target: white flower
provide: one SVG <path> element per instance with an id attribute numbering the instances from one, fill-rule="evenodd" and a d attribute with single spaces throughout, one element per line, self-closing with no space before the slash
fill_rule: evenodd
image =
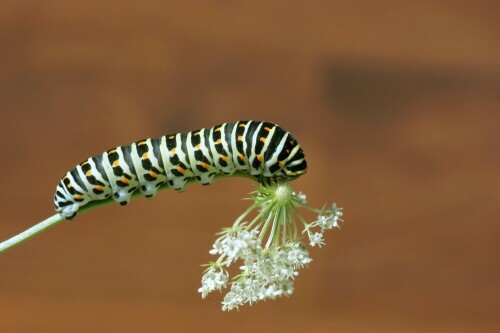
<path id="1" fill-rule="evenodd" d="M 271 299 L 275 299 L 276 297 L 281 296 L 282 292 L 282 291 L 277 285 L 273 284 L 266 288 L 263 288 L 261 292 L 260 298 L 263 300 L 267 298 Z"/>
<path id="2" fill-rule="evenodd" d="M 222 302 L 222 310 L 225 311 L 234 309 L 238 309 L 238 307 L 244 303 L 242 297 L 237 294 L 231 291 L 227 293 Z"/>
<path id="3" fill-rule="evenodd" d="M 323 238 L 323 234 L 319 232 L 315 232 L 317 233 L 311 234 L 309 235 L 310 243 L 311 247 L 312 246 L 318 245 L 320 247 L 325 244 Z"/>
<path id="4" fill-rule="evenodd" d="M 228 257 L 228 258 L 232 260 L 236 260 L 239 256 L 239 255 L 242 245 L 240 240 L 234 237 L 228 237 L 222 242 L 224 242 L 223 247 L 223 253 L 225 253 Z"/>
<path id="5" fill-rule="evenodd" d="M 300 268 L 309 263 L 313 261 L 310 257 L 309 259 L 309 254 L 306 247 L 301 243 L 293 243 L 289 245 L 291 249 L 287 252 L 287 259 L 289 264 L 296 268 Z"/>
<path id="6" fill-rule="evenodd" d="M 341 218 L 341 216 L 343 216 L 342 208 L 337 207 L 336 203 L 335 202 L 332 206 L 331 212 L 333 217 L 334 224 L 333 227 L 335 227 L 340 228 L 338 224 L 339 221 L 343 221 Z"/>
<path id="7" fill-rule="evenodd" d="M 202 285 L 198 290 L 204 299 L 208 293 L 225 288 L 228 283 L 229 277 L 228 272 L 222 268 L 241 259 L 240 274 L 232 279 L 229 290 L 222 301 L 222 310 L 227 311 L 238 308 L 242 305 L 279 297 L 291 295 L 294 290 L 293 281 L 299 274 L 300 269 L 312 262 L 306 246 L 301 240 L 296 221 L 302 222 L 311 246 L 320 246 L 324 244 L 323 231 L 339 226 L 342 214 L 341 209 L 334 204 L 330 209 L 316 209 L 306 205 L 306 197 L 303 193 L 296 194 L 286 182 L 259 187 L 252 198 L 254 202 L 236 221 L 232 227 L 223 229 L 209 253 L 219 257 L 206 271 L 202 278 Z M 319 214 L 318 219 L 311 223 L 307 223 L 297 210 L 300 206 Z M 254 219 L 246 220 L 251 212 L 259 211 Z"/>
<path id="8" fill-rule="evenodd" d="M 328 215 L 320 215 L 318 216 L 318 220 L 314 223 L 318 226 L 323 230 L 329 230 L 333 228 L 340 228 L 339 224 L 338 222 L 343 220 L 340 217 L 342 216 L 342 212 L 334 205 L 333 209 L 326 214 Z"/>
<path id="9" fill-rule="evenodd" d="M 317 224 L 322 230 L 331 229 L 330 225 L 330 221 L 329 217 L 325 216 L 326 215 L 319 215 L 318 217 Z"/>
<path id="10" fill-rule="evenodd" d="M 218 239 L 213 245 L 213 248 L 208 252 L 213 255 L 219 254 L 222 254 L 223 252 L 223 248 L 221 243 Z"/>
<path id="11" fill-rule="evenodd" d="M 295 192 L 292 192 L 292 195 L 295 196 L 296 199 L 302 204 L 306 204 L 307 202 L 307 196 L 301 192 L 300 191 L 297 195 Z"/>
<path id="12" fill-rule="evenodd" d="M 221 269 L 217 270 L 213 267 L 210 267 L 202 277 L 202 286 L 197 290 L 202 294 L 202 298 L 206 298 L 207 294 L 215 290 L 220 290 L 226 287 L 229 276 L 227 272 Z"/>

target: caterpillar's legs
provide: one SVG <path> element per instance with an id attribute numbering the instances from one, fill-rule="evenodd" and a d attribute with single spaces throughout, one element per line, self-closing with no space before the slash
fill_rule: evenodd
<path id="1" fill-rule="evenodd" d="M 79 203 L 75 203 L 64 207 L 59 213 L 62 217 L 68 220 L 70 220 L 74 218 L 77 214 L 78 208 L 79 210 L 80 205 Z"/>
<path id="2" fill-rule="evenodd" d="M 255 177 L 259 183 L 260 184 L 264 186 L 268 186 L 272 184 L 273 183 L 273 179 L 268 177 L 265 177 L 261 175 Z"/>
<path id="3" fill-rule="evenodd" d="M 131 193 L 124 189 L 120 189 L 113 194 L 115 201 L 119 203 L 119 204 L 123 206 L 128 204 L 131 198 Z"/>

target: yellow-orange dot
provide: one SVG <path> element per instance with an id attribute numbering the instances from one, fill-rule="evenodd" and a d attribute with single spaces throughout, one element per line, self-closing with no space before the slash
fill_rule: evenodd
<path id="1" fill-rule="evenodd" d="M 67 186 L 67 188 L 72 188 L 72 184 L 70 183 L 68 183 Z"/>
<path id="2" fill-rule="evenodd" d="M 142 159 L 147 159 L 148 157 L 148 153 L 146 152 L 142 154 L 144 155 L 141 156 Z"/>
<path id="3" fill-rule="evenodd" d="M 96 189 L 99 190 L 103 190 L 103 186 L 99 185 L 96 185 Z"/>
<path id="4" fill-rule="evenodd" d="M 257 159 L 258 161 L 262 161 L 263 157 L 262 155 L 257 155 Z"/>
<path id="5" fill-rule="evenodd" d="M 217 132 L 221 131 L 221 127 L 219 127 L 214 130 L 216 132 Z"/>
<path id="6" fill-rule="evenodd" d="M 261 137 L 259 140 L 264 143 L 266 142 L 266 138 L 265 137 Z"/>
<path id="7" fill-rule="evenodd" d="M 204 162 L 201 162 L 201 166 L 202 168 L 207 169 L 208 168 L 208 164 Z"/>
<path id="8" fill-rule="evenodd" d="M 81 163 L 81 166 L 86 166 L 84 165 L 89 164 L 88 161 L 84 161 L 86 162 Z"/>
<path id="9" fill-rule="evenodd" d="M 219 139 L 214 143 L 218 144 L 221 144 L 221 139 Z"/>
<path id="10" fill-rule="evenodd" d="M 113 149 L 109 151 L 108 154 L 111 154 L 116 153 L 116 149 Z"/>
<path id="11" fill-rule="evenodd" d="M 172 135 L 167 138 L 171 139 L 174 139 L 175 137 L 176 136 Z"/>
<path id="12" fill-rule="evenodd" d="M 182 175 L 184 173 L 184 169 L 180 166 L 178 164 L 177 169 L 177 171 L 181 173 Z"/>
<path id="13" fill-rule="evenodd" d="M 242 160 L 243 162 L 245 158 L 242 154 L 241 154 L 239 154 L 238 158 Z"/>
<path id="14" fill-rule="evenodd" d="M 247 125 L 245 124 L 240 124 L 239 127 L 245 127 Z"/>
<path id="15" fill-rule="evenodd" d="M 155 174 L 155 172 L 151 170 L 149 173 L 150 176 L 154 178 L 156 178 L 158 176 L 156 172 Z"/>
<path id="16" fill-rule="evenodd" d="M 285 163 L 283 162 L 279 162 L 278 165 L 281 169 L 283 167 Z"/>
<path id="17" fill-rule="evenodd" d="M 122 176 L 121 179 L 122 182 L 126 184 L 130 183 L 129 182 L 129 181 L 126 177 Z"/>
<path id="18" fill-rule="evenodd" d="M 117 167 L 119 164 L 119 160 L 115 160 L 112 165 L 112 167 Z"/>
<path id="19" fill-rule="evenodd" d="M 170 150 L 170 154 L 173 155 L 176 153 L 176 148 L 175 147 Z"/>
<path id="20" fill-rule="evenodd" d="M 75 199 L 79 200 L 85 198 L 83 196 L 79 194 L 75 194 L 74 197 Z"/>
<path id="21" fill-rule="evenodd" d="M 201 144 L 197 144 L 195 147 L 195 150 L 199 150 L 201 146 Z"/>
<path id="22" fill-rule="evenodd" d="M 92 175 L 92 171 L 90 170 L 88 170 L 85 175 L 88 177 L 90 177 Z"/>
<path id="23" fill-rule="evenodd" d="M 144 141 L 142 141 L 138 143 L 138 146 L 141 146 L 146 144 L 146 142 Z"/>
<path id="24" fill-rule="evenodd" d="M 242 135 L 238 136 L 237 140 L 239 141 L 243 141 L 243 137 L 241 136 Z"/>
<path id="25" fill-rule="evenodd" d="M 225 155 L 220 155 L 220 159 L 221 158 L 225 161 L 229 160 L 227 159 L 229 158 Z"/>
<path id="26" fill-rule="evenodd" d="M 271 129 L 270 127 L 265 127 L 264 129 L 269 132 Z"/>
<path id="27" fill-rule="evenodd" d="M 197 132 L 193 135 L 195 136 L 199 136 L 200 134 L 200 132 Z"/>

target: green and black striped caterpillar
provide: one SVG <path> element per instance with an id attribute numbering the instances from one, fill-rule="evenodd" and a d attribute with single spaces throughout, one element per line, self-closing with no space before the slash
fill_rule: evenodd
<path id="1" fill-rule="evenodd" d="M 293 136 L 287 131 L 272 123 L 257 121 L 239 121 L 221 124 L 208 129 L 201 129 L 185 133 L 166 135 L 156 139 L 144 139 L 126 146 L 117 147 L 109 150 L 100 155 L 89 158 L 67 173 L 57 186 L 54 202 L 56 211 L 63 217 L 69 220 L 75 217 L 79 208 L 95 201 L 104 200 L 111 197 L 121 205 L 126 205 L 134 192 L 138 190 L 148 197 L 153 197 L 159 188 L 164 186 L 181 192 L 189 181 L 195 180 L 205 185 L 211 184 L 216 176 L 242 175 L 255 177 L 258 181 L 265 184 L 282 179 L 290 180 L 298 177 L 306 172 L 307 165 L 303 151 Z"/>

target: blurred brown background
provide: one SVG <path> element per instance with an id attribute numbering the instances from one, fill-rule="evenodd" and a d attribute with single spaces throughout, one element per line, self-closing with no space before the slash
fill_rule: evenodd
<path id="1" fill-rule="evenodd" d="M 497 332 L 499 328 L 499 166 L 500 82 L 499 9 L 497 1 L 274 1 L 270 2 L 190 1 L 167 3 L 160 1 L 123 2 L 119 1 L 5 1 L 0 2 L 0 138 L 3 143 L 0 170 L 2 175 L 0 239 L 5 239 L 53 214 L 52 197 L 59 178 L 75 164 L 110 147 L 140 139 L 242 119 L 271 120 L 291 131 L 303 146 L 309 163 L 309 173 L 292 184 L 316 206 L 335 201 L 346 209 L 343 229 L 327 234 L 327 247 L 312 250 L 313 264 L 296 279 L 296 290 L 292 298 L 262 303 L 230 313 L 221 313 L 219 294 L 202 301 L 197 290 L 216 230 L 229 225 L 247 204 L 239 200 L 253 189 L 247 179 L 222 180 L 210 187 L 192 186 L 184 193 L 162 192 L 155 200 L 134 199 L 129 207 L 110 206 L 81 216 L 74 222 L 61 225 L 0 256 L 0 332 L 233 332 Z"/>

